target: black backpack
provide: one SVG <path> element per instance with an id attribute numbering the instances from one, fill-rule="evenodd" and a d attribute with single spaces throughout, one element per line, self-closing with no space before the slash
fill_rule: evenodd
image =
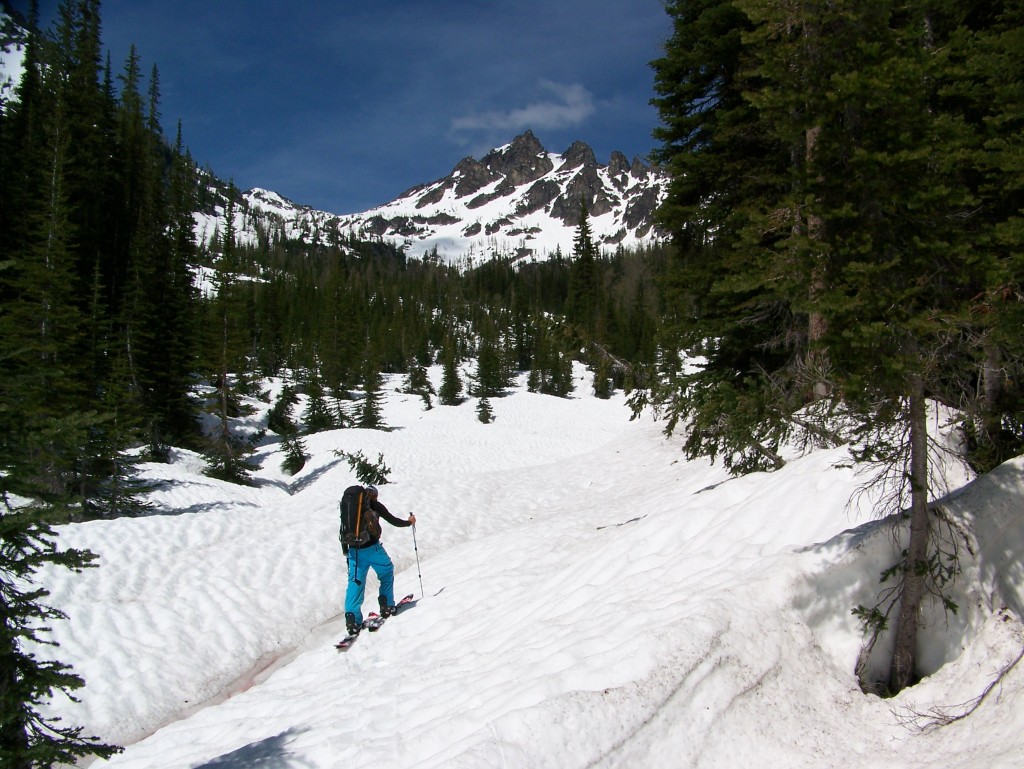
<path id="1" fill-rule="evenodd" d="M 344 553 L 347 553 L 350 546 L 360 547 L 379 537 L 381 532 L 378 516 L 371 508 L 368 490 L 361 486 L 356 485 L 350 487 L 345 490 L 340 502 L 340 516 L 341 522 L 339 535 Z"/>

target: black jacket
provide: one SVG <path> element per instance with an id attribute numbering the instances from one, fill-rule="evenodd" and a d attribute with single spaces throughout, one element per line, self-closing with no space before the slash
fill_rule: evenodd
<path id="1" fill-rule="evenodd" d="M 372 500 L 369 505 L 371 510 L 376 513 L 379 518 L 382 518 L 395 527 L 407 527 L 411 525 L 410 521 L 400 519 L 391 514 L 385 506 L 378 500 Z M 350 546 L 358 549 L 369 547 L 378 543 L 380 539 L 380 532 L 375 535 L 372 535 L 369 541 L 361 545 L 356 545 Z M 369 528 L 371 532 L 375 529 L 379 531 L 379 526 Z"/>

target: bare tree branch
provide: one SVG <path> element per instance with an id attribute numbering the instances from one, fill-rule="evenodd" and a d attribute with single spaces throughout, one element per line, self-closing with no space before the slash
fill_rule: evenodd
<path id="1" fill-rule="evenodd" d="M 909 729 L 925 732 L 963 720 L 974 713 L 991 693 L 1016 666 L 1024 657 L 1024 646 L 1016 657 L 999 671 L 994 678 L 978 696 L 966 702 L 948 706 L 937 706 L 925 711 L 920 711 L 912 707 L 907 707 L 903 712 L 893 711 L 899 723 Z"/>

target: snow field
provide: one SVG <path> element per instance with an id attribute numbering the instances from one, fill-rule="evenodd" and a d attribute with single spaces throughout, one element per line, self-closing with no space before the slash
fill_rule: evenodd
<path id="1" fill-rule="evenodd" d="M 197 459 L 182 452 L 172 466 L 146 466 L 168 482 L 151 496 L 164 515 L 63 527 L 62 545 L 90 548 L 102 556 L 101 566 L 77 576 L 47 571 L 52 602 L 71 616 L 54 627 L 60 656 L 88 681 L 79 704 L 55 701 L 54 711 L 110 741 L 129 745 L 125 753 L 93 766 L 197 769 L 201 767 L 681 767 L 1014 766 L 1024 741 L 1021 674 L 1014 670 L 972 718 L 924 733 L 907 728 L 907 713 L 960 704 L 977 695 L 1022 646 L 1019 511 L 1022 465 L 1010 463 L 945 504 L 954 517 L 973 524 L 976 557 L 966 557 L 962 611 L 952 621 L 932 606 L 921 647 L 933 675 L 890 701 L 860 693 L 853 671 L 861 640 L 851 608 L 876 599 L 879 574 L 893 559 L 891 526 L 873 521 L 865 497 L 848 504 L 859 479 L 836 466 L 841 450 L 794 456 L 781 472 L 734 478 L 706 462 L 688 462 L 648 415 L 630 422 L 621 396 L 608 402 L 589 397 L 584 376 L 573 399 L 559 399 L 522 392 L 492 401 L 497 421 L 480 425 L 472 403 L 424 411 L 420 399 L 390 390 L 383 411 L 391 431 L 342 430 L 306 437 L 310 461 L 294 479 L 280 473 L 276 444 L 261 448 L 257 488 L 240 488 L 197 475 Z M 396 563 L 396 594 L 416 593 L 417 604 L 341 654 L 331 644 L 343 634 L 344 565 L 337 541 L 337 499 L 355 477 L 336 449 L 383 457 L 393 473 L 380 498 L 399 518 L 415 511 L 422 597 L 411 529 L 384 528 L 383 542 Z M 370 580 L 365 610 L 372 608 L 377 586 Z"/>

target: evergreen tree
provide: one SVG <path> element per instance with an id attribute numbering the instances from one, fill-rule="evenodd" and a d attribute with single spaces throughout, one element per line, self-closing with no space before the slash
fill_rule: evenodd
<path id="1" fill-rule="evenodd" d="M 298 396 L 294 388 L 289 385 L 284 385 L 279 396 L 268 414 L 267 428 L 283 436 L 291 435 L 297 432 L 296 426 L 290 415 L 292 408 L 298 403 Z"/>
<path id="2" fill-rule="evenodd" d="M 498 397 L 502 396 L 510 385 L 510 376 L 498 343 L 491 338 L 491 331 L 480 339 L 477 354 L 477 369 L 471 392 L 473 396 L 483 398 Z"/>
<path id="3" fill-rule="evenodd" d="M 535 319 L 537 325 L 535 353 L 528 379 L 528 391 L 564 397 L 572 392 L 572 357 L 563 350 L 558 338 L 557 331 L 542 319 Z"/>
<path id="4" fill-rule="evenodd" d="M 82 728 L 63 725 L 41 714 L 41 707 L 57 690 L 70 696 L 85 683 L 65 665 L 54 661 L 44 661 L 26 651 L 26 645 L 36 643 L 53 644 L 45 638 L 48 622 L 67 618 L 62 612 L 43 603 L 49 593 L 32 583 L 36 571 L 50 563 L 77 571 L 92 565 L 95 556 L 87 551 L 61 550 L 55 546 L 55 532 L 45 520 L 62 517 L 58 508 L 43 506 L 15 509 L 10 506 L 5 487 L 3 506 L 0 512 L 0 606 L 4 614 L 0 628 L 0 679 L 4 696 L 0 701 L 0 764 L 11 769 L 30 769 L 72 764 L 80 757 L 92 755 L 106 758 L 121 750 L 82 735 Z"/>
<path id="5" fill-rule="evenodd" d="M 580 200 L 580 214 L 574 242 L 573 259 L 569 275 L 568 294 L 566 313 L 569 319 L 578 324 L 586 336 L 594 337 L 601 308 L 600 301 L 600 288 L 597 261 L 597 249 L 593 242 L 589 218 L 589 210 L 585 200 Z"/>
<path id="6" fill-rule="evenodd" d="M 24 137 L 26 151 L 41 164 L 36 168 L 24 167 L 15 181 L 23 194 L 21 216 L 7 250 L 7 269 L 0 271 L 0 283 L 5 301 L 0 311 L 0 355 L 6 364 L 2 384 L 4 412 L 12 423 L 6 434 L 11 443 L 19 443 L 25 435 L 50 436 L 46 439 L 24 444 L 10 455 L 18 470 L 52 493 L 60 495 L 76 486 L 82 466 L 79 448 L 85 443 L 84 432 L 99 428 L 95 412 L 86 402 L 86 377 L 81 370 L 82 315 L 74 289 L 77 270 L 75 240 L 67 188 L 67 166 L 70 140 L 63 94 L 47 82 L 48 89 L 36 105 L 22 105 L 22 109 L 39 109 L 32 118 L 40 131 Z M 64 420 L 69 413 L 75 415 L 73 422 Z M 74 429 L 58 429 L 61 423 Z"/>
<path id="7" fill-rule="evenodd" d="M 305 445 L 302 439 L 298 434 L 293 432 L 285 436 L 282 441 L 282 449 L 285 455 L 281 465 L 282 470 L 289 475 L 294 475 L 300 471 L 304 466 L 309 457 L 307 453 Z"/>
<path id="8" fill-rule="evenodd" d="M 485 397 L 479 399 L 476 411 L 479 421 L 487 425 L 495 420 L 489 398 Z"/>
<path id="9" fill-rule="evenodd" d="M 674 20 L 674 32 L 662 58 L 654 62 L 656 99 L 662 124 L 654 133 L 663 144 L 656 155 L 671 171 L 670 195 L 658 214 L 676 244 L 676 257 L 664 289 L 672 307 L 662 330 L 661 343 L 707 361 L 684 380 L 679 390 L 652 382 L 651 397 L 664 408 L 670 431 L 682 420 L 691 425 L 684 446 L 688 456 L 721 456 L 728 466 L 740 471 L 776 466 L 775 448 L 789 430 L 777 401 L 776 379 L 787 379 L 795 338 L 793 312 L 776 282 L 763 280 L 767 266 L 758 261 L 765 253 L 739 247 L 749 210 L 773 210 L 770 202 L 786 191 L 792 155 L 786 143 L 773 135 L 744 96 L 745 88 L 756 86 L 742 65 L 751 57 L 743 42 L 755 26 L 731 0 L 679 0 L 665 6 Z M 643 403 L 646 393 L 637 390 L 633 403 Z"/>
<path id="10" fill-rule="evenodd" d="M 252 445 L 232 432 L 230 418 L 238 413 L 239 399 L 233 372 L 241 369 L 241 357 L 238 353 L 238 338 L 234 332 L 235 326 L 239 319 L 233 288 L 237 279 L 238 264 L 235 240 L 235 211 L 233 198 L 229 198 L 225 211 L 225 228 L 221 245 L 221 252 L 217 260 L 214 280 L 213 325 L 216 374 L 214 395 L 216 424 L 208 436 L 205 454 L 208 464 L 207 475 L 231 482 L 246 484 L 250 482 L 251 470 L 246 460 L 252 452 Z"/>
<path id="11" fill-rule="evenodd" d="M 195 166 L 185 147 L 179 122 L 175 145 L 171 157 L 168 193 L 170 218 L 167 230 L 169 245 L 165 261 L 157 266 L 163 274 L 162 291 L 153 304 L 161 310 L 160 355 L 150 372 L 152 383 L 150 412 L 157 415 L 149 440 L 151 448 L 169 440 L 188 445 L 193 442 L 197 431 L 196 406 L 191 394 L 196 363 L 196 322 L 198 293 L 193 282 L 197 254 L 194 236 L 193 213 L 197 209 Z"/>
<path id="12" fill-rule="evenodd" d="M 306 433 L 311 434 L 336 428 L 338 423 L 327 403 L 325 390 L 321 381 L 315 370 L 311 370 L 305 385 L 305 390 L 309 399 L 303 417 Z"/>
<path id="13" fill-rule="evenodd" d="M 191 377 L 196 359 L 192 349 L 195 294 L 192 283 L 194 251 L 191 217 L 194 206 L 194 185 L 191 165 L 184 153 L 180 133 L 174 148 L 167 147 L 160 132 L 158 74 L 154 67 L 151 78 L 145 128 L 141 145 L 140 204 L 139 217 L 131 237 L 130 280 L 130 303 L 123 318 L 123 326 L 131 343 L 132 361 L 138 388 L 145 415 L 145 437 L 153 455 L 159 455 L 170 438 L 188 445 L 195 433 L 194 408 L 190 398 Z"/>
<path id="14" fill-rule="evenodd" d="M 530 305 L 525 287 L 521 286 L 513 292 L 511 311 L 512 318 L 510 333 L 511 355 L 514 367 L 520 371 L 529 369 L 534 350 L 534 330 L 530 321 Z"/>
<path id="15" fill-rule="evenodd" d="M 1022 360 L 1024 308 L 1014 287 L 1024 282 L 1020 245 L 1024 238 L 1024 188 L 1020 171 L 1024 154 L 1024 99 L 1021 94 L 1024 81 L 1024 65 L 1018 53 L 1024 41 L 1024 12 L 1019 3 L 1000 2 L 964 10 L 964 21 L 954 33 L 951 44 L 940 51 L 948 65 L 948 77 L 940 88 L 947 109 L 961 116 L 963 129 L 970 132 L 965 154 L 949 160 L 975 171 L 970 180 L 978 204 L 964 221 L 977 245 L 971 258 L 985 262 L 980 269 L 985 278 L 976 295 L 966 328 L 974 344 L 974 370 L 967 371 L 963 391 L 976 396 L 962 399 L 966 431 L 971 443 L 970 461 L 980 473 L 1020 453 L 1024 445 L 1024 402 Z"/>
<path id="16" fill-rule="evenodd" d="M 103 192 L 110 188 L 110 157 L 118 154 L 112 137 L 113 106 L 101 85 L 102 47 L 100 36 L 100 0 L 63 0 L 58 8 L 57 45 L 54 74 L 60 78 L 53 84 L 66 108 L 64 127 L 67 139 L 65 190 L 68 204 L 68 220 L 75 233 L 75 259 L 74 282 L 70 288 L 83 302 L 87 301 L 97 262 L 101 264 L 108 246 L 109 222 Z M 82 360 L 86 362 L 85 376 L 91 374 L 91 360 L 82 348 Z M 87 378 L 85 382 L 91 387 L 95 382 Z"/>
<path id="17" fill-rule="evenodd" d="M 102 418 L 90 432 L 82 459 L 83 469 L 79 474 L 78 492 L 82 500 L 83 517 L 87 519 L 138 515 L 149 512 L 153 507 L 141 497 L 152 488 L 139 479 L 139 465 L 147 458 L 140 452 L 133 449 L 139 445 L 140 426 L 145 422 L 136 412 L 138 403 L 126 394 L 131 386 L 123 356 L 115 354 L 108 376 L 108 385 L 104 387 L 98 404 Z"/>
<path id="18" fill-rule="evenodd" d="M 356 423 L 358 427 L 368 429 L 383 429 L 384 425 L 381 404 L 382 396 L 383 379 L 375 364 L 367 362 L 365 370 L 363 384 L 365 393 Z"/>
<path id="19" fill-rule="evenodd" d="M 405 391 L 412 394 L 416 394 L 420 395 L 424 402 L 426 410 L 430 410 L 432 406 L 431 396 L 436 394 L 434 387 L 430 381 L 425 367 L 414 360 L 409 366 L 407 375 Z"/>
<path id="20" fill-rule="evenodd" d="M 454 346 L 450 344 L 444 351 L 444 360 L 441 386 L 439 392 L 439 402 L 443 405 L 449 406 L 458 405 L 461 401 L 461 394 L 463 386 L 458 370 L 458 360 L 454 350 Z"/>
<path id="21" fill-rule="evenodd" d="M 606 357 L 602 356 L 598 360 L 594 368 L 594 396 L 600 399 L 609 399 L 614 391 L 614 387 L 612 383 L 612 377 L 611 366 Z"/>

